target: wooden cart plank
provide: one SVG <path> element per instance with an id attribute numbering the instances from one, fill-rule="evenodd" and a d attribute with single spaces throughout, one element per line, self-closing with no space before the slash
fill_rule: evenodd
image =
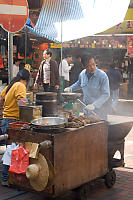
<path id="1" fill-rule="evenodd" d="M 108 128 L 106 122 L 100 122 L 95 124 L 89 125 L 83 128 L 78 129 L 74 131 L 68 132 L 63 134 L 59 134 L 55 135 L 54 144 L 54 164 L 55 176 L 54 180 L 55 192 L 55 196 L 61 193 L 72 189 L 77 187 L 98 177 L 100 177 L 106 174 L 108 169 L 108 159 L 107 144 Z"/>

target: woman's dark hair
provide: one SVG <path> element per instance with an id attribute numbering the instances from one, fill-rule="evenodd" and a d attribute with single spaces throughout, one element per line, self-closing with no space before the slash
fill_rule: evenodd
<path id="1" fill-rule="evenodd" d="M 20 70 L 17 74 L 17 76 L 13 78 L 7 88 L 6 93 L 7 95 L 7 93 L 13 85 L 15 83 L 20 81 L 21 80 L 26 80 L 28 83 L 30 76 L 30 74 L 28 70 L 24 69 Z"/>
<path id="2" fill-rule="evenodd" d="M 19 70 L 20 70 L 24 69 L 25 65 L 25 63 L 21 62 L 20 62 L 19 66 Z"/>

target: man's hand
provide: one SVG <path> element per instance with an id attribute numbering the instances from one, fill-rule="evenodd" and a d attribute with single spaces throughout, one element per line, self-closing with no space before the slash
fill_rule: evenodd
<path id="1" fill-rule="evenodd" d="M 55 85 L 55 87 L 58 91 L 59 88 L 59 85 Z"/>
<path id="2" fill-rule="evenodd" d="M 37 83 L 34 83 L 34 88 L 37 89 Z"/>
<path id="3" fill-rule="evenodd" d="M 73 67 L 74 67 L 74 63 L 71 63 L 70 66 Z"/>
<path id="4" fill-rule="evenodd" d="M 85 110 L 87 110 L 89 112 L 93 111 L 95 108 L 96 107 L 92 104 L 88 104 L 85 108 Z"/>
<path id="5" fill-rule="evenodd" d="M 72 93 L 72 88 L 70 87 L 68 87 L 64 89 L 64 92 L 67 93 Z"/>

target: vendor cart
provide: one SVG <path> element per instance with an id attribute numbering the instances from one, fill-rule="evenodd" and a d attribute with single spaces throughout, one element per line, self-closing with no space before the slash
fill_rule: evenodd
<path id="1" fill-rule="evenodd" d="M 19 142 L 25 144 L 25 142 L 31 142 L 41 144 L 46 144 L 40 148 L 39 153 L 44 156 L 47 162 L 49 171 L 48 183 L 47 183 L 45 188 L 41 189 L 42 193 L 47 196 L 54 197 L 58 196 L 70 190 L 79 190 L 79 199 L 87 199 L 85 192 L 83 192 L 83 189 L 87 183 L 98 178 L 104 178 L 107 187 L 111 187 L 114 185 L 116 177 L 115 172 L 113 169 L 113 165 L 109 167 L 109 162 L 108 157 L 112 159 L 109 155 L 108 138 L 108 129 L 110 128 L 108 123 L 104 121 L 101 121 L 96 123 L 90 124 L 80 128 L 62 128 L 54 130 L 50 129 L 49 130 L 37 129 L 24 130 L 9 128 L 8 132 L 9 136 L 8 143 Z M 16 186 L 26 189 L 31 190 L 38 192 L 31 184 L 30 180 L 26 176 L 21 174 L 9 173 L 9 183 Z M 49 141 L 50 146 L 47 145 Z"/>

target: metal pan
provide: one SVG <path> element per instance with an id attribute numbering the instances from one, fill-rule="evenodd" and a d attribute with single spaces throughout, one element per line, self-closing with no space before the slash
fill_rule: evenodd
<path id="1" fill-rule="evenodd" d="M 43 117 L 41 118 L 35 119 L 31 121 L 31 124 L 32 128 L 37 129 L 45 130 L 58 129 L 66 127 L 65 126 L 65 122 L 66 124 L 67 120 L 66 118 L 56 117 Z"/>
<path id="2" fill-rule="evenodd" d="M 66 100 L 64 101 L 69 101 L 73 100 L 73 101 L 80 97 L 81 97 L 82 93 L 61 93 L 62 97 Z"/>

